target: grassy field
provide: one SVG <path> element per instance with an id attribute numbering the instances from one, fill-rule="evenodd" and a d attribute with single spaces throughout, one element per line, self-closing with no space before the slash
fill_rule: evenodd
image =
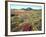
<path id="1" fill-rule="evenodd" d="M 42 14 L 41 10 L 17 10 L 13 9 L 12 11 L 11 9 L 11 30 L 12 32 L 23 31 L 41 31 L 42 23 L 41 24 L 42 20 Z"/>

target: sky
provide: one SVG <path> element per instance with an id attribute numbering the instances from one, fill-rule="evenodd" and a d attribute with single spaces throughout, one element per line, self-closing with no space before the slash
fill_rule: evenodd
<path id="1" fill-rule="evenodd" d="M 46 3 L 46 0 L 16 0 L 16 1 L 43 2 Z M 45 6 L 45 10 L 46 10 L 46 6 Z M 45 4 L 46 5 L 46 4 Z"/>
<path id="2" fill-rule="evenodd" d="M 35 6 L 31 5 L 22 5 L 10 4 L 11 9 L 18 9 L 25 8 L 25 9 L 29 7 L 33 9 L 42 9 L 42 7 L 40 6 L 33 5 Z"/>

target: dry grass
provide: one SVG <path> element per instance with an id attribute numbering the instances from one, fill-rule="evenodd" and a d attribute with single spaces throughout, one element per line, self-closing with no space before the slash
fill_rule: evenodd
<path id="1" fill-rule="evenodd" d="M 29 11 L 23 10 L 13 10 L 11 11 L 13 15 L 14 14 L 16 16 L 11 17 L 11 31 L 15 32 L 16 31 L 22 31 L 22 27 L 24 23 L 30 23 L 30 24 L 32 27 L 32 31 L 37 31 L 41 30 L 41 25 L 42 27 L 41 23 L 42 19 L 42 15 L 41 10 L 33 10 Z M 14 11 L 14 12 L 13 13 L 13 11 Z"/>

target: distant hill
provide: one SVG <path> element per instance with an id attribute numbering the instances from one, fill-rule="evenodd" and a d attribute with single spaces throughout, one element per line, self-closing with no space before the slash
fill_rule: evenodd
<path id="1" fill-rule="evenodd" d="M 19 15 L 29 14 L 33 12 L 38 12 L 42 10 L 36 10 L 30 9 L 30 11 L 27 7 L 28 10 L 20 9 L 11 9 L 11 14 L 14 15 L 16 14 Z"/>

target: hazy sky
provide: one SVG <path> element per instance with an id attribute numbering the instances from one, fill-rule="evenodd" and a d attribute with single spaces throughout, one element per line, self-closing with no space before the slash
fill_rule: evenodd
<path id="1" fill-rule="evenodd" d="M 12 4 L 10 5 L 11 9 L 16 9 L 27 8 L 29 7 L 33 9 L 41 9 L 43 7 L 39 6 L 34 5 L 36 6 L 30 5 L 20 5 Z"/>

